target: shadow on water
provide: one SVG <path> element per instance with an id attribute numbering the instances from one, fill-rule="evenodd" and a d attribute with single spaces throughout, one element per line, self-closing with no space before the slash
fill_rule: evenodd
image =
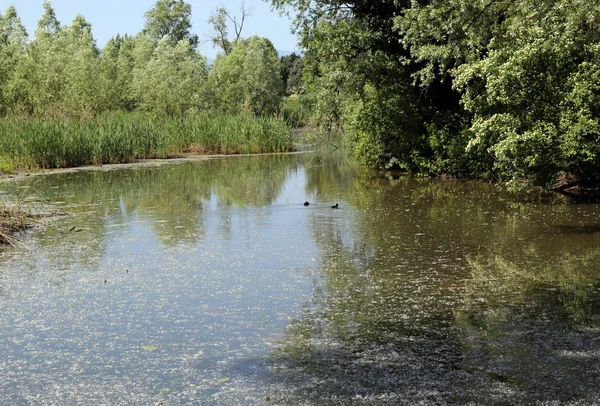
<path id="1" fill-rule="evenodd" d="M 325 192 L 341 189 L 344 201 L 356 209 L 345 213 L 346 221 L 325 222 L 313 217 L 313 237 L 317 244 L 323 277 L 300 316 L 291 323 L 269 361 L 274 397 L 282 404 L 528 404 L 538 402 L 599 402 L 600 314 L 600 240 L 591 233 L 590 239 L 570 238 L 570 233 L 546 233 L 547 228 L 588 231 L 589 227 L 555 225 L 562 222 L 579 223 L 598 214 L 598 207 L 548 206 L 515 202 L 487 184 L 377 179 L 365 174 L 348 178 L 332 176 Z M 324 181 L 312 181 L 310 168 L 308 184 L 318 188 Z"/>
<path id="2" fill-rule="evenodd" d="M 575 226 L 567 225 L 559 225 L 555 227 L 559 233 L 587 234 L 595 234 L 600 233 L 600 225 Z"/>

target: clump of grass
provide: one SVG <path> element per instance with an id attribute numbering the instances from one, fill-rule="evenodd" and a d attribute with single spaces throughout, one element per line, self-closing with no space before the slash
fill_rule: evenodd
<path id="1" fill-rule="evenodd" d="M 15 235 L 26 230 L 27 229 L 32 227 L 34 223 L 34 216 L 16 208 L 0 207 L 0 245 L 10 245 L 14 247 L 16 244 L 20 242 Z"/>
<path id="2" fill-rule="evenodd" d="M 313 125 L 315 121 L 316 97 L 312 94 L 302 94 L 300 95 L 292 95 L 284 99 L 283 111 L 284 119 L 292 126 L 296 128 L 301 127 L 305 127 Z"/>
<path id="3" fill-rule="evenodd" d="M 188 152 L 217 153 L 221 154 L 283 152 L 293 150 L 290 128 L 283 119 L 272 117 L 232 116 L 204 113 L 192 114 L 185 118 L 156 117 L 150 114 L 138 113 L 113 113 L 86 120 L 58 119 L 14 118 L 0 122 L 0 172 L 8 172 L 17 168 L 28 169 L 71 167 L 89 164 L 100 164 L 132 162 L 137 159 L 163 158 Z"/>
<path id="4" fill-rule="evenodd" d="M 174 154 L 185 152 L 196 152 L 216 154 L 245 154 L 279 152 L 285 152 L 293 150 L 293 145 L 290 128 L 282 119 L 274 117 L 257 117 L 246 115 L 214 115 L 206 113 L 200 113 L 188 117 L 184 120 L 167 119 L 165 123 L 165 133 L 168 137 L 169 153 Z"/>

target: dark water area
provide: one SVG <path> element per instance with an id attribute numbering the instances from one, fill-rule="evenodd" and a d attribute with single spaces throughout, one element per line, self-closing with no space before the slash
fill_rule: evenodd
<path id="1" fill-rule="evenodd" d="M 361 170 L 343 159 L 308 154 L 283 156 L 242 157 L 115 170 L 56 174 L 0 184 L 1 196 L 38 210 L 58 210 L 70 213 L 27 235 L 25 248 L 0 250 L 0 405 L 246 405 L 549 404 L 600 404 L 600 206 L 522 202 L 486 183 L 388 178 Z"/>

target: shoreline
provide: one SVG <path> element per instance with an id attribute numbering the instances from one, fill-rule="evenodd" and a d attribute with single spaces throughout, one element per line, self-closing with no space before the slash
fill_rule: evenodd
<path id="1" fill-rule="evenodd" d="M 298 155 L 313 152 L 312 150 L 300 150 L 302 151 L 264 153 L 252 154 L 217 154 L 209 155 L 187 154 L 171 158 L 145 159 L 137 159 L 131 162 L 126 163 L 95 165 L 88 165 L 66 168 L 42 169 L 29 171 L 23 170 L 19 170 L 13 173 L 0 174 L 0 184 L 2 183 L 22 180 L 28 177 L 68 173 L 95 171 L 107 171 L 140 167 L 152 167 L 161 166 L 167 164 L 175 164 L 183 162 L 195 162 L 208 160 L 243 157 L 265 156 L 288 155 Z"/>

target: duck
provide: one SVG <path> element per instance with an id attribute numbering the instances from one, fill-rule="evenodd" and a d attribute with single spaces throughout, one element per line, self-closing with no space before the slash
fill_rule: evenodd
<path id="1" fill-rule="evenodd" d="M 331 206 L 332 209 L 338 209 L 339 207 L 339 203 L 334 204 L 336 205 Z"/>
<path id="2" fill-rule="evenodd" d="M 307 201 L 305 201 L 304 204 L 304 206 L 309 206 L 310 203 Z"/>

